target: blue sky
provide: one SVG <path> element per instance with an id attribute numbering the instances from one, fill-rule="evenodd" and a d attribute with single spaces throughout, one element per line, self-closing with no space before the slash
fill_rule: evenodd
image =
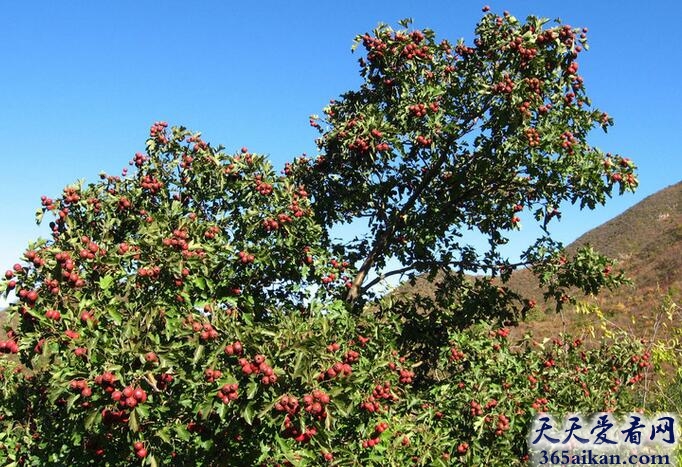
<path id="1" fill-rule="evenodd" d="M 0 269 L 10 268 L 30 240 L 41 234 L 33 219 L 41 194 L 56 197 L 63 186 L 82 177 L 93 181 L 101 170 L 117 174 L 135 152 L 143 149 L 150 124 L 159 119 L 202 131 L 209 142 L 224 145 L 231 151 L 247 145 L 253 151 L 269 153 L 277 167 L 303 152 L 314 153 L 315 132 L 308 126 L 308 115 L 321 112 L 328 100 L 358 85 L 357 57 L 350 52 L 353 37 L 383 22 L 394 24 L 401 18 L 412 17 L 416 27 L 432 27 L 442 39 L 470 38 L 484 1 L 444 1 L 243 2 L 112 1 L 110 2 L 48 1 L 7 2 L 3 6 L 0 47 L 3 64 L 0 81 Z M 592 142 L 601 148 L 633 158 L 640 167 L 640 190 L 587 214 L 568 209 L 555 231 L 558 239 L 567 242 L 626 209 L 644 197 L 682 179 L 682 152 L 676 139 L 682 134 L 682 92 L 679 78 L 682 72 L 679 31 L 675 23 L 682 15 L 682 2 L 660 1 L 643 6 L 641 2 L 549 1 L 489 1 L 495 13 L 507 9 L 519 18 L 531 14 L 561 19 L 574 26 L 588 26 L 591 50 L 580 57 L 580 69 L 595 104 L 615 117 L 616 125 L 607 136 L 595 135 Z"/>

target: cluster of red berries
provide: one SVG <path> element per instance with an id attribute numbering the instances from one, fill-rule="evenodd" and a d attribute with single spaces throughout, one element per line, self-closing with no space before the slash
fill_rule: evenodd
<path id="1" fill-rule="evenodd" d="M 153 280 L 158 279 L 161 271 L 161 269 L 159 266 L 155 266 L 143 267 L 145 266 L 138 268 L 137 274 L 141 277 L 148 277 Z"/>
<path id="2" fill-rule="evenodd" d="M 439 110 L 439 105 L 437 102 L 433 102 L 428 105 L 422 103 L 411 105 L 408 108 L 409 112 L 414 116 L 420 118 L 426 116 L 429 110 L 435 113 Z"/>
<path id="3" fill-rule="evenodd" d="M 320 373 L 317 378 L 318 381 L 330 380 L 336 377 L 346 377 L 352 375 L 352 367 L 347 363 L 340 362 L 336 362 L 325 371 Z"/>
<path id="4" fill-rule="evenodd" d="M 449 359 L 450 361 L 454 361 L 456 362 L 464 359 L 465 358 L 465 354 L 462 350 L 457 347 L 452 347 L 450 350 L 450 354 Z"/>
<path id="5" fill-rule="evenodd" d="M 262 375 L 261 382 L 266 385 L 273 384 L 277 381 L 277 376 L 271 366 L 267 365 L 266 359 L 264 355 L 256 355 L 251 362 L 245 358 L 238 359 L 242 368 L 242 372 L 246 375 Z"/>
<path id="6" fill-rule="evenodd" d="M 246 264 L 253 263 L 255 259 L 255 256 L 244 251 L 240 251 L 238 252 L 239 260 L 242 264 Z"/>
<path id="7" fill-rule="evenodd" d="M 431 139 L 422 135 L 418 135 L 416 138 L 416 143 L 421 146 L 424 147 L 431 145 L 432 141 Z"/>
<path id="8" fill-rule="evenodd" d="M 168 126 L 168 122 L 160 121 L 153 124 L 150 129 L 150 137 L 155 139 L 163 144 L 168 143 L 168 139 L 165 133 L 165 130 Z"/>
<path id="9" fill-rule="evenodd" d="M 29 306 L 33 306 L 37 300 L 38 300 L 39 296 L 38 292 L 35 290 L 19 289 L 18 294 L 19 298 L 27 302 L 28 302 Z"/>
<path id="10" fill-rule="evenodd" d="M 305 209 L 301 208 L 298 200 L 298 196 L 295 192 L 292 197 L 293 199 L 291 203 L 288 207 L 289 210 L 293 213 L 294 217 L 300 218 L 301 217 L 305 215 Z"/>
<path id="11" fill-rule="evenodd" d="M 135 408 L 138 404 L 145 403 L 147 399 L 147 393 L 143 389 L 138 386 L 134 388 L 132 386 L 128 386 L 123 389 L 123 391 L 115 390 L 111 393 L 111 399 L 118 403 L 119 407 L 123 408 L 127 407 L 131 409 Z"/>
<path id="12" fill-rule="evenodd" d="M 67 204 L 76 203 L 80 200 L 80 196 L 78 192 L 78 188 L 76 187 L 67 187 L 63 189 L 63 195 L 64 193 L 63 199 L 66 205 Z"/>
<path id="13" fill-rule="evenodd" d="M 429 51 L 428 45 L 419 46 L 418 43 L 408 43 L 402 51 L 402 55 L 406 57 L 409 61 L 410 60 L 416 57 L 418 58 L 427 60 L 431 58 Z M 423 34 L 421 37 L 423 38 Z"/>
<path id="14" fill-rule="evenodd" d="M 192 136 L 187 138 L 188 143 L 194 143 L 192 147 L 191 145 L 189 148 L 192 152 L 204 151 L 208 149 L 209 145 L 198 136 Z"/>
<path id="15" fill-rule="evenodd" d="M 214 382 L 222 377 L 222 372 L 219 370 L 210 369 L 210 368 L 205 370 L 204 375 L 204 379 L 208 382 L 210 383 Z"/>
<path id="16" fill-rule="evenodd" d="M 323 391 L 318 389 L 319 390 L 313 390 L 311 394 L 304 395 L 302 399 L 305 411 L 321 420 L 327 417 L 326 407 L 330 402 L 330 396 Z"/>
<path id="17" fill-rule="evenodd" d="M 483 414 L 483 409 L 482 407 L 479 403 L 474 400 L 473 399 L 470 403 L 470 412 L 472 416 L 478 416 Z"/>
<path id="18" fill-rule="evenodd" d="M 204 233 L 204 238 L 209 239 L 214 239 L 220 231 L 220 228 L 216 226 L 210 226 Z"/>
<path id="19" fill-rule="evenodd" d="M 270 195 L 273 191 L 273 185 L 269 183 L 262 181 L 261 176 L 262 175 L 256 175 L 255 178 L 256 192 L 257 190 L 260 194 L 265 196 Z"/>
<path id="20" fill-rule="evenodd" d="M 415 375 L 413 371 L 405 369 L 400 369 L 399 371 L 398 369 L 399 382 L 403 384 L 411 384 L 413 381 Z"/>
<path id="21" fill-rule="evenodd" d="M 9 339 L 5 341 L 0 341 L 0 353 L 10 353 L 14 354 L 18 353 L 19 348 L 17 344 L 14 340 L 10 339 Z"/>
<path id="22" fill-rule="evenodd" d="M 189 235 L 187 231 L 183 229 L 174 229 L 172 233 L 172 237 L 166 238 L 162 240 L 163 245 L 172 247 L 178 250 L 188 250 L 189 246 Z"/>
<path id="23" fill-rule="evenodd" d="M 383 142 L 376 145 L 376 150 L 379 152 L 383 152 L 388 151 L 390 150 L 390 146 L 387 142 Z"/>
<path id="24" fill-rule="evenodd" d="M 60 265 L 62 277 L 68 281 L 72 286 L 77 287 L 83 287 L 85 284 L 85 282 L 74 269 L 75 269 L 76 265 L 70 256 L 68 252 L 60 252 L 55 255 L 55 258 Z M 90 254 L 87 254 L 88 258 L 89 258 Z"/>
<path id="25" fill-rule="evenodd" d="M 348 350 L 345 354 L 343 358 L 344 363 L 346 363 L 350 365 L 355 363 L 359 360 L 360 356 L 359 352 L 352 350 Z"/>
<path id="26" fill-rule="evenodd" d="M 391 385 L 389 381 L 387 381 L 382 384 L 376 385 L 371 395 L 366 400 L 362 402 L 361 407 L 369 412 L 380 412 L 384 409 L 381 404 L 381 400 L 390 401 L 397 401 L 398 397 L 391 391 Z"/>
<path id="27" fill-rule="evenodd" d="M 650 352 L 646 351 L 648 352 L 644 352 L 641 356 L 637 355 L 632 356 L 631 358 L 631 362 L 633 363 L 637 363 L 640 369 L 641 368 L 649 368 L 653 365 L 652 364 L 650 360 L 651 356 Z"/>
<path id="28" fill-rule="evenodd" d="M 362 447 L 366 449 L 366 448 L 370 448 L 376 446 L 380 441 L 380 435 L 389 428 L 389 424 L 386 422 L 379 422 L 375 427 L 374 431 L 370 439 L 364 440 L 362 442 Z M 409 445 L 409 438 L 408 443 Z M 404 437 L 403 442 L 405 438 Z"/>
<path id="29" fill-rule="evenodd" d="M 174 379 L 172 374 L 168 373 L 162 373 L 156 376 L 156 380 L 157 388 L 162 391 L 166 389 L 168 386 L 173 380 Z"/>
<path id="30" fill-rule="evenodd" d="M 58 321 L 61 319 L 61 315 L 59 311 L 51 309 L 48 309 L 45 313 L 45 317 L 48 319 L 55 320 L 53 321 Z"/>
<path id="31" fill-rule="evenodd" d="M 45 265 L 45 260 L 39 256 L 37 252 L 33 250 L 27 250 L 24 255 L 28 261 L 32 262 L 33 265 L 37 268 L 41 267 Z M 21 269 L 18 270 L 16 263 L 14 267 L 15 272 L 20 272 Z"/>
<path id="32" fill-rule="evenodd" d="M 133 448 L 137 457 L 142 459 L 146 457 L 148 453 L 147 449 L 145 447 L 144 443 L 141 441 L 135 441 L 137 442 L 133 443 Z"/>
<path id="33" fill-rule="evenodd" d="M 526 66 L 536 57 L 538 52 L 536 48 L 530 47 L 524 47 L 523 42 L 523 37 L 518 36 L 509 42 L 509 48 L 518 52 L 521 57 L 521 66 L 522 68 Z"/>
<path id="34" fill-rule="evenodd" d="M 140 186 L 144 189 L 148 191 L 153 194 L 157 193 L 162 189 L 163 185 L 158 179 L 150 175 L 144 175 L 140 181 Z"/>
<path id="35" fill-rule="evenodd" d="M 80 320 L 85 324 L 89 321 L 96 322 L 96 320 L 92 311 L 87 310 L 83 310 L 80 314 Z"/>
<path id="36" fill-rule="evenodd" d="M 497 83 L 492 86 L 492 92 L 499 94 L 509 94 L 513 91 L 514 87 L 514 83 L 509 75 L 505 75 L 502 81 Z"/>
<path id="37" fill-rule="evenodd" d="M 539 78 L 535 77 L 529 77 L 531 78 L 526 78 L 525 81 L 530 91 L 536 94 L 536 95 L 540 95 L 541 94 L 542 86 L 543 83 Z"/>
<path id="38" fill-rule="evenodd" d="M 231 384 L 225 384 L 217 391 L 216 397 L 221 400 L 224 404 L 228 404 L 229 402 L 237 399 L 239 395 L 238 392 L 238 385 L 236 382 Z"/>
<path id="39" fill-rule="evenodd" d="M 117 379 L 113 373 L 109 372 L 105 372 L 100 375 L 97 375 L 94 380 L 95 384 L 101 386 L 106 393 L 110 394 L 114 392 Z"/>
<path id="40" fill-rule="evenodd" d="M 507 338 L 510 334 L 511 333 L 511 329 L 509 328 L 501 328 L 496 331 L 496 335 L 499 337 L 503 338 Z"/>
<path id="41" fill-rule="evenodd" d="M 536 147 L 540 145 L 540 135 L 537 129 L 532 127 L 528 128 L 527 127 L 524 131 L 525 136 L 528 141 L 528 145 L 531 147 Z"/>
<path id="42" fill-rule="evenodd" d="M 529 101 L 523 101 L 518 107 L 519 112 L 525 117 L 523 118 L 530 118 L 531 114 L 530 108 L 531 106 L 531 102 Z"/>
<path id="43" fill-rule="evenodd" d="M 549 402 L 547 398 L 536 398 L 534 402 L 531 405 L 532 408 L 538 411 L 542 412 L 546 412 L 547 410 L 547 405 Z"/>
<path id="44" fill-rule="evenodd" d="M 298 400 L 295 396 L 287 395 L 283 395 L 279 400 L 279 401 L 275 403 L 274 407 L 275 411 L 284 412 L 292 416 L 296 415 L 300 410 L 300 405 Z"/>
<path id="45" fill-rule="evenodd" d="M 134 156 L 134 158 L 130 161 L 130 165 L 134 165 L 138 168 L 141 168 L 144 163 L 145 162 L 150 158 L 138 152 Z"/>
<path id="46" fill-rule="evenodd" d="M 195 320 L 192 324 L 192 328 L 195 332 L 199 332 L 199 336 L 202 341 L 216 340 L 219 336 L 219 334 L 215 328 L 209 322 L 201 323 Z"/>
<path id="47" fill-rule="evenodd" d="M 303 431 L 298 428 L 291 420 L 288 414 L 285 418 L 284 424 L 285 430 L 283 434 L 284 438 L 292 438 L 296 441 L 300 443 L 306 443 L 312 439 L 317 433 L 317 429 L 314 427 L 308 427 Z"/>
<path id="48" fill-rule="evenodd" d="M 91 241 L 88 237 L 84 236 L 81 240 L 85 244 L 85 248 L 81 249 L 79 253 L 80 258 L 85 259 L 94 259 L 96 255 L 104 256 L 106 254 L 106 250 L 99 247 L 96 243 Z"/>
<path id="49" fill-rule="evenodd" d="M 323 277 L 322 278 L 321 280 L 323 284 L 329 284 L 334 281 L 335 281 L 337 276 L 333 273 L 329 273 L 329 274 Z"/>
<path id="50" fill-rule="evenodd" d="M 243 353 L 243 347 L 240 341 L 235 341 L 234 343 L 230 344 L 227 345 L 224 349 L 224 353 L 229 356 L 240 355 Z"/>
<path id="51" fill-rule="evenodd" d="M 475 53 L 475 49 L 466 45 L 462 43 L 461 44 L 457 44 L 455 47 L 455 52 L 459 55 L 464 58 Z"/>
<path id="52" fill-rule="evenodd" d="M 123 211 L 124 211 L 131 208 L 132 207 L 132 203 L 125 197 L 120 197 L 117 204 L 118 210 Z"/>
<path id="53" fill-rule="evenodd" d="M 268 218 L 263 221 L 263 226 L 266 231 L 269 232 L 280 229 L 279 228 L 279 223 L 275 220 L 271 218 Z"/>
<path id="54" fill-rule="evenodd" d="M 457 453 L 461 455 L 465 454 L 468 451 L 469 447 L 468 443 L 464 442 L 462 443 L 460 443 L 457 448 Z"/>
<path id="55" fill-rule="evenodd" d="M 358 341 L 360 346 L 364 348 L 366 345 L 370 340 L 370 338 L 369 337 L 365 337 L 361 335 L 358 335 L 357 338 Z M 351 341 L 351 346 L 353 343 L 353 341 Z"/>
<path id="56" fill-rule="evenodd" d="M 347 145 L 348 149 L 352 151 L 356 151 L 361 153 L 365 153 L 369 151 L 370 147 L 369 143 L 361 137 L 357 137 L 354 141 L 349 142 Z"/>
<path id="57" fill-rule="evenodd" d="M 366 33 L 363 37 L 363 45 L 370 54 L 368 54 L 368 59 L 371 60 L 378 56 L 383 56 L 383 54 L 387 48 L 387 44 L 382 40 L 378 38 L 373 37 Z"/>
<path id="58" fill-rule="evenodd" d="M 54 200 L 43 195 L 42 197 L 41 195 L 41 205 L 46 209 L 51 211 L 55 209 Z"/>
<path id="59" fill-rule="evenodd" d="M 139 251 L 139 247 L 135 246 L 130 246 L 128 243 L 124 242 L 119 244 L 117 250 L 118 254 L 122 255 L 126 254 L 129 250 L 135 251 Z M 139 255 L 138 255 L 134 258 L 139 260 Z"/>
<path id="60" fill-rule="evenodd" d="M 571 147 L 576 144 L 577 141 L 573 134 L 569 131 L 565 131 L 560 136 L 562 148 L 567 149 L 569 149 L 569 152 L 572 153 Z"/>
<path id="61" fill-rule="evenodd" d="M 85 398 L 92 396 L 92 390 L 89 386 L 86 380 L 82 379 L 71 380 L 69 384 L 69 389 L 75 392 L 80 392 L 81 396 Z"/>
<path id="62" fill-rule="evenodd" d="M 116 410 L 104 409 L 101 414 L 102 416 L 102 422 L 106 425 L 116 424 L 120 424 L 127 425 L 129 421 L 129 416 L 125 411 L 121 410 Z"/>

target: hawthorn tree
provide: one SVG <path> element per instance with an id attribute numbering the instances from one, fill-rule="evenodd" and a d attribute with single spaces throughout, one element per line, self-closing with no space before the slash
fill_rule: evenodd
<path id="1" fill-rule="evenodd" d="M 595 126 L 607 130 L 613 119 L 591 105 L 580 74 L 577 58 L 587 48 L 586 31 L 559 24 L 548 27 L 548 20 L 531 17 L 524 23 L 507 14 L 501 17 L 488 12 L 476 28 L 473 45 L 437 40 L 432 30 L 394 30 L 385 25 L 356 39 L 368 52 L 359 60 L 364 84 L 327 106 L 323 121 L 314 116 L 310 123 L 319 130 L 320 155 L 315 159 L 299 158 L 289 167 L 313 195 L 317 220 L 326 227 L 365 219 L 370 233 L 337 248 L 360 266 L 350 285 L 348 301 L 361 297 L 382 278 L 397 274 L 454 272 L 459 280 L 469 272 L 507 279 L 515 268 L 530 267 L 542 274 L 549 293 L 561 302 L 567 301 L 566 288 L 575 285 L 591 293 L 612 282 L 599 274 L 606 265 L 605 259 L 585 250 L 578 255 L 581 261 L 550 272 L 549 263 L 560 258 L 560 245 L 550 239 L 549 223 L 560 217 L 559 208 L 565 201 L 592 209 L 606 200 L 616 184 L 621 194 L 636 187 L 633 162 L 590 146 L 586 137 Z M 520 228 L 523 213 L 539 222 L 546 234 L 522 253 L 520 262 L 512 263 L 498 249 L 508 241 L 507 233 Z M 471 230 L 487 238 L 490 250 L 481 254 L 460 239 Z M 365 285 L 370 270 L 382 271 L 392 256 L 402 265 L 397 270 L 385 271 Z"/>
<path id="2" fill-rule="evenodd" d="M 509 329 L 492 320 L 467 326 L 444 320 L 426 329 L 421 316 L 402 313 L 391 295 L 364 307 L 372 283 L 364 284 L 368 272 L 395 256 L 413 273 L 441 270 L 458 278 L 472 269 L 507 275 L 514 266 L 496 254 L 505 232 L 518 225 L 512 213 L 535 208 L 541 221 L 548 222 L 563 199 L 594 207 L 620 182 L 621 191 L 636 185 L 630 161 L 589 148 L 584 138 L 594 122 L 611 122 L 589 106 L 575 63 L 577 31 L 533 18 L 522 24 L 510 16 L 487 14 L 479 25 L 474 45 L 437 43 L 432 32 L 380 29 L 359 39 L 369 49 L 361 69 L 367 83 L 330 106 L 320 140 L 322 152 L 315 162 L 297 159 L 279 176 L 265 158 L 244 148 L 232 155 L 205 142 L 199 134 L 161 122 L 152 125 L 145 153 L 137 153 L 121 177 L 103 174 L 97 183 L 68 185 L 57 199 L 43 197 L 38 219 L 52 213 L 52 238 L 31 244 L 0 286 L 19 297 L 8 309 L 5 333 L 0 348 L 0 458 L 4 465 L 353 465 L 521 464 L 528 460 L 525 435 L 530 419 L 539 411 L 631 409 L 631 387 L 642 379 L 651 358 L 639 343 L 626 340 L 588 349 L 579 340 L 562 335 L 550 343 L 508 342 Z M 572 260 L 560 258 L 554 243 L 543 238 L 523 256 L 544 277 L 552 295 L 576 284 L 589 292 L 619 282 L 606 259 L 586 250 Z M 366 216 L 373 235 L 344 246 L 330 240 L 330 226 Z M 506 314 L 498 303 L 490 308 L 463 278 L 450 295 L 461 307 L 487 311 L 490 318 Z M 470 226 L 490 237 L 491 251 L 481 257 L 454 239 Z M 423 336 L 435 336 L 427 353 L 407 346 L 403 337 L 415 324 Z"/>

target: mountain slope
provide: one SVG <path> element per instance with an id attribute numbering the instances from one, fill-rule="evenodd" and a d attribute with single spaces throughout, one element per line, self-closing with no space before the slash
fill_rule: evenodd
<path id="1" fill-rule="evenodd" d="M 669 289 L 678 294 L 682 287 L 682 181 L 648 197 L 616 217 L 581 236 L 567 247 L 569 253 L 584 245 L 588 244 L 601 253 L 618 260 L 619 266 L 632 281 L 634 285 L 611 292 L 607 291 L 596 297 L 586 298 L 586 302 L 598 305 L 613 325 L 630 330 L 644 337 L 641 332 L 651 328 L 656 317 L 654 311 L 661 302 L 661 298 Z M 530 328 L 538 335 L 550 335 L 562 330 L 570 331 L 589 323 L 593 318 L 577 315 L 569 310 L 556 317 L 551 304 L 544 304 L 542 294 L 534 277 L 525 269 L 514 273 L 508 285 L 514 290 L 526 297 L 535 299 L 539 305 L 538 310 L 548 309 L 546 313 L 537 311 L 530 322 L 520 326 L 518 333 Z M 424 278 L 419 278 L 414 285 L 403 284 L 393 292 L 404 297 L 412 293 L 432 294 L 434 287 Z"/>

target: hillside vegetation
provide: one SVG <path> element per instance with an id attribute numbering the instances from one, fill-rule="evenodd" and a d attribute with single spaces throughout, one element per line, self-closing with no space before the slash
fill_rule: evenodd
<path id="1" fill-rule="evenodd" d="M 616 217 L 581 236 L 567 247 L 569 254 L 588 244 L 601 253 L 618 260 L 619 265 L 633 284 L 614 291 L 605 291 L 595 297 L 585 297 L 582 303 L 598 305 L 611 325 L 628 330 L 641 337 L 649 337 L 656 317 L 654 312 L 660 303 L 662 295 L 669 292 L 676 297 L 682 289 L 682 181 L 648 197 Z M 515 334 L 521 334 L 530 328 L 537 336 L 551 336 L 562 330 L 573 331 L 597 323 L 594 316 L 575 313 L 575 308 L 568 308 L 557 317 L 552 304 L 544 301 L 536 280 L 527 270 L 519 270 L 513 274 L 508 285 L 513 290 L 537 302 L 537 308 L 530 313 L 530 319 L 517 328 Z M 426 295 L 433 293 L 434 286 L 423 276 L 412 285 L 404 283 L 392 293 L 405 297 L 415 294 Z"/>

